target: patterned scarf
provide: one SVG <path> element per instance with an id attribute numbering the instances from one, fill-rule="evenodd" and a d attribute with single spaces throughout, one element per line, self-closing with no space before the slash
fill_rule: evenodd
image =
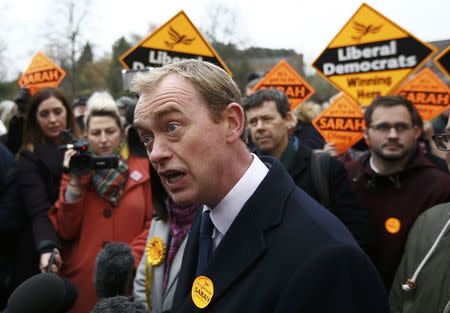
<path id="1" fill-rule="evenodd" d="M 103 198 L 110 202 L 112 206 L 116 206 L 122 196 L 125 185 L 128 178 L 128 166 L 126 162 L 119 158 L 119 164 L 117 168 L 97 170 L 94 171 L 92 178 L 92 183 L 98 194 Z"/>
<path id="2" fill-rule="evenodd" d="M 169 223 L 170 241 L 170 245 L 167 253 L 167 257 L 165 267 L 163 281 L 163 291 L 165 291 L 167 287 L 169 277 L 170 269 L 176 254 L 182 242 L 186 236 L 190 229 L 193 220 L 195 215 L 200 207 L 199 205 L 192 206 L 188 207 L 182 207 L 178 206 L 170 200 L 169 202 L 169 209 L 170 219 Z"/>

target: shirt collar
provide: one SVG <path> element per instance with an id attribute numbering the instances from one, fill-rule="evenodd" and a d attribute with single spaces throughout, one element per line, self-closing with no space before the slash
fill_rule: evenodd
<path id="1" fill-rule="evenodd" d="M 217 206 L 212 209 L 204 205 L 203 211 L 210 209 L 211 211 L 210 217 L 216 229 L 224 236 L 240 211 L 249 198 L 250 198 L 269 171 L 262 161 L 254 154 L 252 154 L 253 160 L 250 166 L 244 174 L 236 184 L 229 192 L 219 203 Z"/>

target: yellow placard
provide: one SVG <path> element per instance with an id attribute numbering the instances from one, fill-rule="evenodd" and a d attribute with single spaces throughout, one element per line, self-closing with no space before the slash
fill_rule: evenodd
<path id="1" fill-rule="evenodd" d="M 296 108 L 300 104 L 307 100 L 314 93 L 314 89 L 289 65 L 289 63 L 284 60 L 282 60 L 277 64 L 254 86 L 252 90 L 255 91 L 266 88 L 274 88 L 285 93 L 289 100 L 291 110 Z"/>
<path id="2" fill-rule="evenodd" d="M 347 94 L 355 101 L 363 106 L 368 106 L 375 97 L 386 95 L 397 87 L 409 74 L 426 61 L 435 51 L 434 47 L 421 41 L 368 5 L 364 3 L 355 13 L 327 46 L 327 47 L 313 63 L 319 74 Z"/>
<path id="3" fill-rule="evenodd" d="M 194 303 L 197 307 L 202 309 L 206 307 L 211 301 L 214 294 L 214 287 L 213 283 L 209 277 L 203 276 L 198 276 L 194 281 L 192 286 L 191 295 L 192 299 Z"/>
<path id="4" fill-rule="evenodd" d="M 403 96 L 415 105 L 419 113 L 424 121 L 428 121 L 439 115 L 450 107 L 450 89 L 431 69 L 426 68 L 420 72 L 402 85 L 397 91 L 396 93 Z"/>
<path id="5" fill-rule="evenodd" d="M 363 113 L 359 105 L 346 95 L 342 93 L 341 95 L 337 96 L 333 102 L 318 116 L 314 119 L 312 123 L 328 144 L 332 142 L 335 146 L 338 153 L 343 153 L 357 142 L 363 137 L 365 126 Z"/>
<path id="6" fill-rule="evenodd" d="M 20 78 L 18 82 L 19 86 L 29 88 L 32 94 L 37 90 L 42 88 L 51 87 L 57 87 L 66 75 L 65 71 L 56 64 L 42 52 L 38 52 L 33 58 L 29 66 Z"/>
<path id="7" fill-rule="evenodd" d="M 221 67 L 231 75 L 231 71 L 223 61 L 214 49 L 201 34 L 182 10 L 168 21 L 149 35 L 135 46 L 131 48 L 118 58 L 121 63 L 126 69 L 140 70 L 149 67 L 156 67 L 187 59 L 195 59 L 212 62 Z"/>

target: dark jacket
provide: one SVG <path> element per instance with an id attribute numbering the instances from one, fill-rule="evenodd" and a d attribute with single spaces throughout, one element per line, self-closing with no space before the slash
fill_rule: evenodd
<path id="1" fill-rule="evenodd" d="M 391 287 L 392 281 L 401 258 L 409 231 L 419 215 L 427 209 L 437 204 L 450 201 L 450 175 L 439 169 L 421 153 L 417 152 L 412 155 L 406 168 L 401 172 L 391 175 L 379 175 L 372 170 L 369 164 L 370 154 L 366 153 L 358 161 L 348 164 L 349 179 L 363 206 L 368 208 L 375 230 L 376 240 L 372 259 L 378 269 L 387 289 Z"/>
<path id="2" fill-rule="evenodd" d="M 295 127 L 293 135 L 297 137 L 301 143 L 303 143 L 309 146 L 310 148 L 315 149 L 322 149 L 325 144 L 325 141 L 321 135 L 316 129 L 310 122 L 305 123 L 299 122 Z"/>
<path id="3" fill-rule="evenodd" d="M 24 149 L 20 153 L 17 163 L 17 179 L 22 201 L 22 209 L 26 216 L 26 223 L 20 238 L 19 249 L 19 262 L 17 265 L 17 271 L 15 279 L 16 285 L 38 272 L 39 257 L 40 253 L 49 251 L 55 247 L 59 247 L 59 241 L 55 230 L 48 217 L 48 213 L 51 207 L 57 199 L 62 171 L 63 151 L 58 151 L 55 144 L 49 142 L 41 145 L 36 145 L 34 152 Z"/>
<path id="4" fill-rule="evenodd" d="M 294 184 L 291 178 L 280 163 L 272 158 L 260 158 L 270 168 L 268 173 L 254 193 L 244 205 L 220 243 L 213 253 L 205 269 L 200 275 L 208 277 L 212 282 L 214 291 L 211 300 L 201 312 L 312 312 L 381 313 L 388 312 L 387 298 L 378 274 L 368 258 L 362 251 L 341 222 Z M 201 220 L 201 213 L 194 220 L 189 234 L 172 309 L 175 313 L 200 312 L 193 303 L 192 295 L 198 255 L 199 231 Z"/>
<path id="5" fill-rule="evenodd" d="M 337 159 L 330 157 L 330 162 L 326 179 L 328 182 L 328 187 L 330 198 L 329 200 L 330 204 L 329 210 L 340 219 L 343 224 L 348 228 L 360 246 L 367 252 L 369 252 L 374 239 L 373 228 L 370 219 L 368 211 L 365 207 L 362 207 L 355 193 L 353 192 L 349 183 L 346 170 L 343 164 Z M 312 178 L 311 159 L 313 151 L 306 145 L 300 144 L 296 154 L 295 160 L 287 170 L 296 184 L 317 201 L 324 204 L 313 182 Z"/>
<path id="6" fill-rule="evenodd" d="M 20 209 L 18 188 L 16 178 L 15 180 L 14 159 L 12 154 L 4 145 L 0 144 L 0 244 L 1 248 L 0 253 L 0 309 L 5 307 L 8 298 L 11 291 L 10 286 L 13 270 L 16 265 L 16 260 L 17 238 L 20 233 L 20 227 L 24 219 Z"/>

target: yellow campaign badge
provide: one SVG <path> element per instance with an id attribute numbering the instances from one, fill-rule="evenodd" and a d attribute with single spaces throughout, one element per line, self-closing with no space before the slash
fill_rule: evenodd
<path id="1" fill-rule="evenodd" d="M 191 296 L 194 303 L 198 308 L 202 309 L 206 307 L 210 302 L 213 296 L 214 292 L 214 287 L 213 283 L 209 277 L 203 276 L 198 276 L 194 281 L 191 292 Z"/>
<path id="2" fill-rule="evenodd" d="M 146 252 L 148 260 L 148 264 L 149 263 L 153 266 L 157 266 L 161 264 L 164 260 L 165 256 L 165 251 L 166 249 L 164 244 L 161 238 L 159 237 L 153 237 L 149 239 L 149 240 L 146 247 Z"/>
<path id="3" fill-rule="evenodd" d="M 400 231 L 401 225 L 401 223 L 399 219 L 392 217 L 390 218 L 388 218 L 385 222 L 385 228 L 388 232 L 392 234 L 396 234 Z"/>

